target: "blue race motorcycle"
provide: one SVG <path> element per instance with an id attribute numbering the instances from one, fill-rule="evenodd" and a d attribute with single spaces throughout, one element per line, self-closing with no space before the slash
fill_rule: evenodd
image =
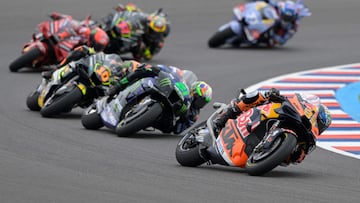
<path id="1" fill-rule="evenodd" d="M 215 48 L 226 44 L 237 45 L 235 46 L 242 45 L 255 46 L 261 44 L 266 44 L 269 38 L 269 33 L 271 29 L 275 24 L 279 17 L 274 7 L 265 2 L 259 1 L 257 2 L 243 3 L 238 5 L 233 8 L 233 12 L 234 16 L 231 21 L 221 26 L 215 34 L 209 39 L 208 44 L 209 48 Z"/>
<path id="2" fill-rule="evenodd" d="M 150 127 L 157 129 L 165 133 L 171 132 L 172 128 L 175 124 L 179 115 L 187 110 L 189 106 L 189 90 L 186 84 L 177 80 L 168 73 L 164 72 L 160 72 L 158 77 L 147 77 L 139 80 L 130 85 L 113 98 L 111 99 L 107 96 L 95 101 L 90 107 L 86 109 L 81 119 L 83 126 L 87 129 L 98 129 L 104 126 L 115 130 L 117 135 L 123 137 L 128 136 L 141 130 Z"/>

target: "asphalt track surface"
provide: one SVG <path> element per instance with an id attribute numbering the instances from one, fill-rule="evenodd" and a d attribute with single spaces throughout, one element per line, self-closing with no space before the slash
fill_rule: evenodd
<path id="1" fill-rule="evenodd" d="M 192 202 L 358 202 L 360 198 L 360 163 L 358 159 L 343 156 L 318 148 L 300 165 L 277 168 L 263 177 L 250 177 L 241 169 L 218 166 L 204 166 L 196 168 L 181 167 L 177 164 L 174 154 L 176 144 L 180 137 L 172 135 L 150 134 L 142 133 L 126 138 L 119 138 L 107 130 L 89 131 L 83 129 L 80 122 L 81 110 L 77 109 L 71 113 L 60 118 L 52 119 L 42 118 L 39 113 L 29 111 L 25 104 L 25 98 L 36 86 L 40 80 L 39 72 L 25 70 L 18 73 L 10 73 L 8 65 L 20 52 L 21 46 L 29 39 L 34 28 L 49 13 L 55 10 L 82 18 L 88 13 L 92 13 L 94 18 L 99 18 L 108 13 L 118 1 L 42 0 L 11 0 L 0 3 L 0 164 L 0 202 Z M 208 49 L 207 40 L 221 24 L 227 22 L 231 17 L 231 9 L 239 1 L 191 0 L 163 0 L 141 1 L 133 1 L 149 13 L 161 6 L 167 12 L 172 23 L 172 31 L 163 49 L 153 62 L 185 67 L 193 70 L 203 79 L 212 84 L 214 91 L 214 101 L 228 102 L 235 95 L 238 88 L 247 87 L 275 76 L 316 68 L 359 62 L 360 32 L 359 10 L 360 4 L 359 0 L 319 0 L 306 2 L 313 14 L 310 18 L 304 19 L 296 36 L 284 47 L 273 50 L 255 49 Z M 210 104 L 201 114 L 201 119 L 205 119 L 212 111 Z"/>

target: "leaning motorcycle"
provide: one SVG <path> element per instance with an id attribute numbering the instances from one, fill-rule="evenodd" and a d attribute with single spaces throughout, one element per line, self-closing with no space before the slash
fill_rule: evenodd
<path id="1" fill-rule="evenodd" d="M 38 68 L 44 66 L 58 65 L 76 46 L 80 45 L 80 37 L 74 36 L 64 40 L 59 40 L 56 36 L 57 33 L 67 29 L 72 30 L 71 21 L 75 21 L 70 16 L 68 17 L 55 20 L 46 20 L 38 24 L 36 32 L 32 35 L 32 39 L 24 45 L 20 56 L 13 61 L 10 65 L 9 68 L 11 72 L 16 72 L 20 69 L 26 67 L 34 68 Z M 87 26 L 93 21 L 90 21 L 90 15 L 85 20 L 81 22 L 83 25 Z"/>
<path id="2" fill-rule="evenodd" d="M 110 83 L 114 76 L 111 67 L 114 64 L 122 61 L 119 56 L 114 54 L 106 55 L 102 53 L 97 53 L 99 54 L 92 55 L 87 58 L 72 62 L 55 71 L 50 79 L 43 78 L 41 83 L 36 90 L 27 97 L 27 105 L 30 110 L 39 111 L 43 117 L 51 117 L 62 113 L 69 112 L 76 107 L 86 108 L 93 103 L 94 99 L 99 97 L 104 96 Z"/>
<path id="3" fill-rule="evenodd" d="M 81 120 L 83 125 L 87 129 L 98 129 L 104 126 L 115 130 L 118 136 L 125 137 L 144 129 L 152 127 L 166 133 L 170 132 L 180 114 L 187 110 L 189 91 L 187 87 L 184 83 L 177 80 L 168 73 L 160 72 L 158 77 L 146 77 L 135 82 L 122 91 L 114 98 L 110 99 L 106 96 L 96 101 L 95 103 L 85 110 Z"/>
<path id="4" fill-rule="evenodd" d="M 195 167 L 207 162 L 210 164 L 217 164 L 244 168 L 249 175 L 260 176 L 272 170 L 279 165 L 286 166 L 292 163 L 296 164 L 301 162 L 305 154 L 310 153 L 315 147 L 318 130 L 316 123 L 316 119 L 318 112 L 318 105 L 320 105 L 320 99 L 314 95 L 304 95 L 297 94 L 288 98 L 280 96 L 277 102 L 269 102 L 244 112 L 235 119 L 229 119 L 223 129 L 219 132 L 215 132 L 213 120 L 228 106 L 222 103 L 215 103 L 214 106 L 217 110 L 205 121 L 196 125 L 188 130 L 178 144 L 176 148 L 176 160 L 183 166 Z M 308 101 L 312 101 L 311 105 Z"/>
<path id="5" fill-rule="evenodd" d="M 240 4 L 233 8 L 233 19 L 229 22 L 221 26 L 215 34 L 209 39 L 208 44 L 209 48 L 215 48 L 226 44 L 250 46 L 256 46 L 267 45 L 271 39 L 271 33 L 272 29 L 279 17 L 275 9 L 270 5 L 261 1 L 256 2 L 246 3 Z"/>
<path id="6" fill-rule="evenodd" d="M 135 4 L 129 3 L 122 9 L 118 11 L 115 7 L 116 12 L 112 15 L 104 19 L 105 22 L 100 23 L 100 27 L 106 31 L 110 39 L 109 47 L 108 45 L 103 52 L 108 53 L 116 53 L 121 55 L 132 54 L 133 50 L 137 48 L 139 49 L 145 46 L 145 41 L 158 41 L 161 36 L 153 35 L 151 39 L 150 38 L 144 39 L 145 29 L 143 22 L 141 22 L 145 20 L 142 11 Z M 162 8 L 160 8 L 151 15 L 163 16 L 166 20 L 168 29 L 170 24 L 166 18 L 166 14 L 162 12 Z M 135 58 L 135 60 L 141 60 L 141 58 Z M 123 14 L 128 11 L 127 15 Z M 169 32 L 169 29 L 166 30 Z"/>
<path id="7" fill-rule="evenodd" d="M 106 32 L 110 38 L 109 46 L 106 47 L 104 51 L 106 53 L 116 53 L 121 55 L 125 55 L 129 53 L 134 48 L 132 47 L 137 47 L 141 45 L 142 41 L 142 36 L 144 32 L 141 28 L 142 28 L 139 22 L 135 18 L 134 20 L 122 19 L 122 13 L 118 12 L 113 15 L 113 18 L 110 24 L 101 26 Z"/>

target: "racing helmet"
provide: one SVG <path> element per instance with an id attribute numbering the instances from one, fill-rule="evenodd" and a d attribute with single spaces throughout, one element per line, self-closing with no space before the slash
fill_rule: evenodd
<path id="1" fill-rule="evenodd" d="M 99 27 L 95 27 L 97 28 L 92 29 L 90 33 L 88 44 L 88 46 L 92 47 L 94 48 L 96 52 L 103 51 L 105 48 L 109 43 L 109 38 L 106 32 L 100 28 Z"/>
<path id="2" fill-rule="evenodd" d="M 163 15 L 155 14 L 151 14 L 150 16 L 149 14 L 148 20 L 149 34 L 165 34 L 167 30 L 167 23 L 166 19 Z"/>
<path id="3" fill-rule="evenodd" d="M 297 8 L 296 4 L 292 1 L 288 1 L 290 0 L 283 2 L 278 2 L 279 13 L 281 20 L 288 23 L 288 22 L 292 22 L 296 20 L 297 18 Z"/>
<path id="4" fill-rule="evenodd" d="M 210 85 L 203 81 L 195 81 L 191 86 L 190 91 L 190 95 L 191 95 L 193 99 L 192 102 L 192 106 L 197 109 L 199 109 L 203 108 L 206 104 L 210 102 L 212 98 L 212 89 Z"/>
<path id="5" fill-rule="evenodd" d="M 330 112 L 326 106 L 322 104 L 320 104 L 320 106 L 318 108 L 317 124 L 319 131 L 319 135 L 321 134 L 330 126 L 331 122 L 331 116 Z"/>

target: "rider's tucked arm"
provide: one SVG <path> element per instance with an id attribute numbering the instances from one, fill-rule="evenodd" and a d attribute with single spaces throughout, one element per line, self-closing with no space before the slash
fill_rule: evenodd
<path id="1" fill-rule="evenodd" d="M 297 30 L 297 25 L 296 23 L 291 26 L 292 27 L 286 28 L 284 28 L 278 31 L 275 31 L 273 36 L 275 43 L 282 45 L 286 43 L 289 39 L 293 37 Z"/>
<path id="2" fill-rule="evenodd" d="M 254 91 L 246 94 L 244 90 L 242 90 L 243 96 L 239 98 L 233 99 L 226 109 L 213 121 L 215 125 L 218 130 L 224 127 L 227 120 L 230 119 L 234 119 L 238 116 L 243 112 L 260 105 L 266 102 L 267 101 L 279 100 L 280 97 L 279 90 L 273 88 L 263 94 L 258 91 Z"/>
<path id="3" fill-rule="evenodd" d="M 95 52 L 94 48 L 84 45 L 82 46 L 76 47 L 62 62 L 61 60 L 60 66 L 62 66 L 72 61 L 75 61 L 80 59 L 86 56 L 88 56 L 96 53 L 96 50 Z"/>
<path id="4" fill-rule="evenodd" d="M 149 77 L 154 77 L 158 75 L 161 70 L 159 67 L 147 67 L 144 63 L 144 65 L 138 68 L 133 72 L 128 71 L 129 73 L 128 75 L 119 80 L 114 82 L 113 87 L 110 89 L 109 94 L 110 95 L 114 95 L 123 90 L 130 84 L 133 82 L 138 80 L 142 78 Z"/>

